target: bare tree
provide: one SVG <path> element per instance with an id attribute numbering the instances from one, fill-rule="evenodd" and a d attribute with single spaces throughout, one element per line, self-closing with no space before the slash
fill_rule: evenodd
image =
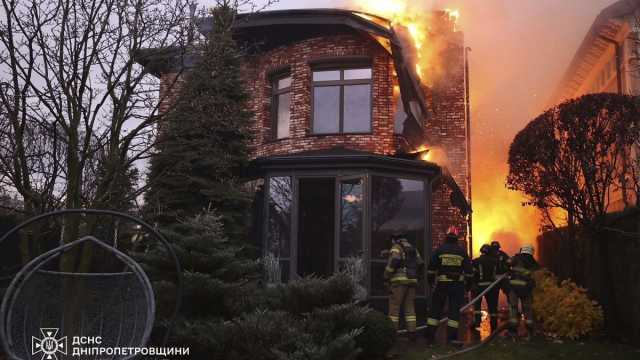
<path id="1" fill-rule="evenodd" d="M 115 172 L 130 168 L 135 162 L 148 156 L 153 144 L 154 125 L 158 120 L 158 81 L 135 62 L 133 55 L 146 48 L 185 49 L 186 34 L 189 30 L 190 0 L 1 0 L 0 37 L 0 103 L 6 115 L 0 119 L 0 180 L 4 186 L 13 189 L 22 196 L 26 214 L 35 214 L 61 207 L 103 206 L 119 182 Z M 106 163 L 119 165 L 106 168 L 96 191 L 88 191 L 87 186 L 95 182 L 85 180 L 89 168 L 95 165 L 100 156 L 106 157 Z M 74 239 L 78 236 L 77 218 L 70 218 L 65 224 L 64 243 Z"/>

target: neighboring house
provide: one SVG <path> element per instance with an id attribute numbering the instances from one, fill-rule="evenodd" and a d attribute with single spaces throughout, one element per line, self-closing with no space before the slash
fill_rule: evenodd
<path id="1" fill-rule="evenodd" d="M 590 28 L 572 60 L 565 74 L 550 100 L 550 105 L 554 105 L 569 99 L 592 93 L 607 92 L 625 94 L 640 94 L 640 79 L 638 70 L 640 67 L 638 47 L 639 42 L 638 33 L 640 29 L 640 0 L 621 0 L 602 10 Z"/>
<path id="2" fill-rule="evenodd" d="M 467 197 L 469 189 L 468 132 L 466 112 L 464 50 L 462 33 L 453 31 L 453 25 L 444 12 L 435 14 L 444 25 L 436 36 L 446 44 L 442 53 L 443 75 L 430 88 L 421 84 L 409 59 L 413 50 L 400 30 L 394 31 L 386 19 L 344 10 L 313 9 L 264 12 L 239 16 L 234 32 L 237 42 L 250 50 L 245 59 L 244 74 L 252 98 L 250 106 L 254 114 L 251 171 L 257 190 L 256 212 L 264 251 L 273 253 L 280 258 L 284 279 L 313 274 L 324 276 L 336 272 L 349 257 L 363 256 L 369 269 L 366 287 L 371 297 L 381 299 L 386 296 L 382 276 L 386 261 L 381 251 L 390 247 L 390 234 L 404 231 L 426 257 L 443 239 L 448 225 L 457 225 L 465 232 L 471 215 Z M 161 93 L 167 93 L 167 85 L 176 77 L 177 67 L 151 52 L 139 55 L 136 59 L 162 80 Z M 447 168 L 422 159 L 424 150 L 437 146 L 447 150 Z M 210 26 L 207 19 L 201 23 L 201 32 L 206 33 Z M 421 296 L 426 296 L 426 287 L 421 285 Z"/>
<path id="3" fill-rule="evenodd" d="M 620 0 L 601 11 L 590 28 L 572 60 L 564 76 L 555 91 L 548 105 L 552 106 L 587 94 L 598 93 L 614 93 L 630 95 L 640 95 L 640 0 Z M 610 211 L 619 211 L 636 203 L 636 193 L 631 190 L 627 192 L 618 191 L 612 195 Z M 633 149 L 636 154 L 640 154 L 637 144 Z"/>

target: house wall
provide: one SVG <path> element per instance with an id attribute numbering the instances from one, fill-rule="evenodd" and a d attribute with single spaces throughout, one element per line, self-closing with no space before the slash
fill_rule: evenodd
<path id="1" fill-rule="evenodd" d="M 391 154 L 395 152 L 397 141 L 394 131 L 393 110 L 392 61 L 390 55 L 368 36 L 353 34 L 339 35 L 309 39 L 286 46 L 280 47 L 250 58 L 246 62 L 245 73 L 249 90 L 253 95 L 250 106 L 255 114 L 256 120 L 253 127 L 252 157 L 262 157 L 314 150 L 321 150 L 339 146 L 380 154 Z M 363 56 L 370 57 L 372 61 L 372 133 L 352 135 L 312 135 L 311 121 L 312 111 L 312 71 L 309 61 L 326 58 L 337 58 L 349 56 Z M 271 86 L 270 75 L 276 70 L 289 66 L 292 79 L 292 100 L 289 138 L 276 140 L 270 139 L 271 129 Z"/>
<path id="2" fill-rule="evenodd" d="M 243 71 L 251 96 L 250 105 L 256 120 L 251 128 L 253 138 L 250 149 L 252 158 L 288 154 L 312 150 L 322 150 L 338 146 L 385 155 L 393 155 L 403 142 L 402 136 L 394 133 L 394 115 L 395 107 L 393 89 L 395 78 L 393 61 L 389 53 L 368 36 L 354 33 L 313 38 L 277 48 L 247 58 Z M 311 133 L 311 110 L 312 70 L 309 62 L 318 59 L 346 57 L 350 56 L 370 56 L 372 65 L 372 133 L 352 135 L 316 135 Z M 425 132 L 430 142 L 427 146 L 438 146 L 447 153 L 447 159 L 438 165 L 445 165 L 466 196 L 468 191 L 468 169 L 466 131 L 465 100 L 464 51 L 462 34 L 450 32 L 443 36 L 442 41 L 448 45 L 442 48 L 440 61 L 444 67 L 430 89 L 425 89 L 428 106 L 432 111 L 424 121 Z M 292 101 L 289 139 L 271 140 L 271 86 L 270 75 L 288 66 L 292 77 Z M 463 231 L 462 238 L 466 238 L 467 222 L 451 204 L 450 196 L 451 190 L 440 182 L 433 190 L 432 211 L 433 247 L 443 243 L 446 229 L 451 225 L 456 225 Z M 172 86 L 177 74 L 163 74 L 161 78 L 160 95 L 161 99 L 160 112 L 167 111 L 180 86 Z M 461 245 L 466 246 L 466 242 L 462 240 Z"/>
<path id="3" fill-rule="evenodd" d="M 442 159 L 442 165 L 446 166 L 467 199 L 469 195 L 469 160 L 467 156 L 467 136 L 465 94 L 464 45 L 462 33 L 457 32 L 445 34 L 446 38 L 439 41 L 447 44 L 441 52 L 439 62 L 447 65 L 442 67 L 441 73 L 435 78 L 429 102 L 433 110 L 432 116 L 425 120 L 426 133 L 432 144 L 427 144 L 442 148 L 446 153 L 446 159 Z M 450 195 L 451 191 L 446 185 L 440 185 L 433 189 L 433 203 L 432 210 L 433 221 L 432 230 L 434 246 L 443 243 L 448 226 L 455 225 L 463 232 L 461 238 L 467 239 L 467 222 L 458 209 L 451 206 Z M 462 241 L 461 245 L 466 246 L 466 241 Z"/>

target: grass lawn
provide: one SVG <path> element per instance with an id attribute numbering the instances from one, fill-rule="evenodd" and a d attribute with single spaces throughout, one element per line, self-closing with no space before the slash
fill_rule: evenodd
<path id="1" fill-rule="evenodd" d="M 528 343 L 515 343 L 509 340 L 497 339 L 480 349 L 453 358 L 455 359 L 472 360 L 515 360 L 570 359 L 589 360 L 593 359 L 622 360 L 640 360 L 640 348 L 635 348 L 623 345 L 597 342 L 573 342 L 569 341 L 559 342 L 540 340 L 535 340 Z M 452 347 L 442 347 L 426 348 L 419 344 L 413 347 L 402 356 L 395 358 L 405 360 L 431 359 L 435 355 L 439 355 L 455 351 Z"/>

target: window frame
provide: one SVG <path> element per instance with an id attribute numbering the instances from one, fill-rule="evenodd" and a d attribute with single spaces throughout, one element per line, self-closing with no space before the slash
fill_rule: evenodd
<path id="1" fill-rule="evenodd" d="M 292 95 L 293 80 L 292 73 L 288 70 L 275 73 L 270 75 L 269 79 L 271 86 L 271 100 L 270 123 L 270 133 L 268 137 L 268 141 L 278 141 L 287 139 L 291 137 L 291 128 L 290 130 L 292 110 L 290 102 L 289 115 L 289 131 L 288 136 L 280 138 L 278 136 L 278 120 L 279 99 L 280 95 L 289 93 L 292 101 L 293 97 Z M 281 79 L 291 78 L 291 84 L 287 87 L 283 89 L 278 89 L 278 83 Z"/>
<path id="2" fill-rule="evenodd" d="M 350 64 L 326 64 L 319 66 L 313 66 L 311 69 L 311 98 L 310 131 L 310 135 L 315 136 L 342 135 L 368 135 L 373 134 L 373 85 L 374 71 L 373 66 L 369 63 L 354 63 Z M 345 93 L 344 88 L 351 85 L 369 85 L 369 131 L 354 131 L 344 132 L 344 100 Z M 315 115 L 315 87 L 329 87 L 332 86 L 339 86 L 338 132 L 333 132 L 319 133 L 314 131 Z M 369 69 L 371 72 L 371 77 L 367 79 L 356 79 L 344 80 L 344 72 L 347 70 L 357 70 L 359 69 Z M 339 71 L 340 75 L 340 80 L 315 81 L 313 78 L 313 73 L 322 71 Z"/>

